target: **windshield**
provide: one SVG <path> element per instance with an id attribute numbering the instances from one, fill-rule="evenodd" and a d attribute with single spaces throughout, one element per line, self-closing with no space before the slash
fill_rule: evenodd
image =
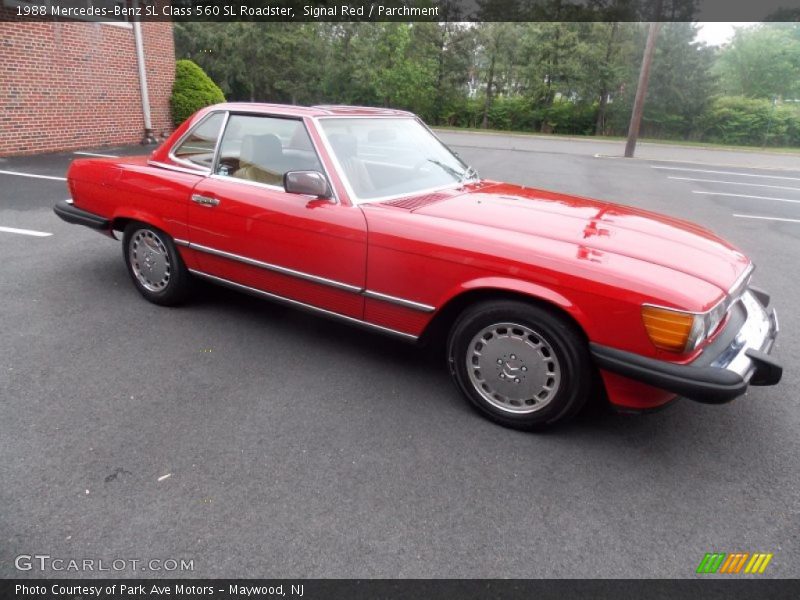
<path id="1" fill-rule="evenodd" d="M 320 125 L 343 175 L 355 196 L 355 201 L 367 201 L 423 192 L 463 182 L 477 177 L 476 173 L 461 161 L 425 127 L 412 117 L 385 118 L 337 118 L 320 118 Z"/>

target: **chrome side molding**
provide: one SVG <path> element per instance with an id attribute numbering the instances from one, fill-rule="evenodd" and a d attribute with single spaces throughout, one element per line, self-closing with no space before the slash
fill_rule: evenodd
<path id="1" fill-rule="evenodd" d="M 203 169 L 199 167 L 195 169 L 177 166 L 157 161 L 148 160 L 148 165 L 182 173 L 189 174 L 201 177 L 206 177 L 211 172 L 207 169 Z"/>
<path id="2" fill-rule="evenodd" d="M 434 312 L 436 307 L 422 303 L 381 293 L 354 285 L 326 278 L 232 253 L 199 244 L 193 243 L 180 239 L 175 239 L 174 242 L 178 245 L 219 257 L 224 258 L 296 278 L 362 295 L 367 298 L 373 299 L 402 306 L 409 309 L 427 313 Z"/>
<path id="3" fill-rule="evenodd" d="M 428 313 L 436 310 L 437 309 L 433 306 L 381 293 L 366 289 L 362 292 L 365 297 L 392 303 L 415 310 Z"/>
<path id="4" fill-rule="evenodd" d="M 233 289 L 273 300 L 299 308 L 344 321 L 363 327 L 399 337 L 411 341 L 416 341 L 418 336 L 399 331 L 322 308 L 239 283 L 194 269 L 188 269 L 191 273 L 197 276 Z"/>
<path id="5" fill-rule="evenodd" d="M 362 293 L 361 287 L 307 273 L 261 261 L 240 255 L 224 251 L 194 243 L 189 243 L 190 248 L 215 256 L 225 258 L 267 270 L 290 276 L 335 288 L 357 293 Z"/>

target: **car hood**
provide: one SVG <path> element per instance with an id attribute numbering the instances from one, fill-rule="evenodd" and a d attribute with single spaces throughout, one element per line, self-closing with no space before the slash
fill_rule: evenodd
<path id="1" fill-rule="evenodd" d="M 727 291 L 747 268 L 749 260 L 733 246 L 710 231 L 693 223 L 621 205 L 506 184 L 482 185 L 456 195 L 442 194 L 433 202 L 426 202 L 412 209 L 414 213 L 491 227 L 575 244 L 585 252 L 614 253 L 672 269 L 699 278 Z"/>

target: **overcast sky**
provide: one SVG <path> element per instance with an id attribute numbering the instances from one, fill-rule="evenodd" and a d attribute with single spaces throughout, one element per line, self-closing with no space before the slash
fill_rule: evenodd
<path id="1" fill-rule="evenodd" d="M 696 39 L 702 41 L 710 45 L 714 46 L 726 43 L 733 37 L 735 29 L 739 27 L 753 25 L 756 23 L 748 22 L 701 22 L 697 24 L 701 26 Z"/>

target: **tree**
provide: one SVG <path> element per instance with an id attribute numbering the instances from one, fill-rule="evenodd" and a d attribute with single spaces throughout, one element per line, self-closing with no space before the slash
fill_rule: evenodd
<path id="1" fill-rule="evenodd" d="M 777 97 L 791 99 L 800 99 L 800 24 L 794 23 L 784 24 L 762 24 L 737 30 L 732 41 L 721 52 L 715 70 L 721 79 L 723 92 L 729 95 L 738 95 L 754 98 L 770 98 Z"/>
<path id="2" fill-rule="evenodd" d="M 436 72 L 435 58 L 432 46 L 419 43 L 416 24 L 412 23 L 381 22 L 377 23 L 361 23 L 350 32 L 347 42 L 348 61 L 350 62 L 348 88 L 345 96 L 360 104 L 405 108 L 423 113 L 430 112 L 434 95 Z"/>
<path id="3" fill-rule="evenodd" d="M 260 50 L 266 58 L 255 66 L 261 70 L 260 74 L 265 80 L 264 99 L 299 104 L 315 103 L 319 100 L 320 82 L 323 73 L 326 54 L 326 48 L 317 23 L 304 23 L 274 22 L 272 23 L 255 23 L 259 26 Z"/>
<path id="4" fill-rule="evenodd" d="M 482 127 L 488 128 L 488 117 L 498 86 L 497 73 L 503 69 L 512 67 L 514 63 L 513 56 L 515 41 L 513 33 L 516 24 L 491 22 L 479 24 L 477 34 L 480 58 L 478 68 L 484 71 L 486 75 L 486 83 L 483 108 Z"/>
<path id="5" fill-rule="evenodd" d="M 253 100 L 264 95 L 263 90 L 267 87 L 265 73 L 259 68 L 266 60 L 265 49 L 261 42 L 260 30 L 264 24 L 239 22 L 232 23 L 176 22 L 174 26 L 176 53 L 179 57 L 193 60 L 199 65 L 217 82 L 226 94 L 233 98 L 241 100 Z"/>
<path id="6" fill-rule="evenodd" d="M 588 32 L 588 50 L 583 58 L 585 96 L 597 99 L 597 108 L 594 131 L 596 135 L 605 135 L 607 128 L 607 114 L 608 104 L 619 91 L 629 75 L 628 64 L 634 60 L 634 30 L 629 23 L 611 22 L 613 23 L 592 23 Z"/>
<path id="7" fill-rule="evenodd" d="M 702 117 L 713 99 L 717 88 L 716 79 L 712 72 L 715 56 L 713 49 L 695 41 L 698 26 L 693 23 L 664 23 L 659 34 L 659 39 L 654 56 L 642 126 L 642 135 L 682 139 L 697 138 L 701 131 Z M 632 63 L 623 92 L 616 96 L 612 109 L 612 128 L 619 133 L 626 131 L 631 111 L 646 33 L 646 28 L 636 24 L 636 52 L 638 60 Z"/>
<path id="8" fill-rule="evenodd" d="M 627 131 L 647 28 L 629 18 L 655 17 L 639 0 L 592 0 L 581 5 L 571 0 L 476 0 L 479 12 L 495 19 L 560 14 L 566 22 L 537 21 L 461 23 L 461 0 L 443 0 L 441 22 L 286 22 L 174 23 L 177 56 L 193 60 L 204 69 L 230 99 L 307 104 L 333 103 L 396 107 L 415 111 L 430 123 L 577 134 L 623 134 Z M 796 23 L 771 23 L 740 30 L 729 45 L 719 50 L 695 42 L 697 27 L 689 22 L 664 23 L 655 53 L 641 135 L 700 140 L 704 134 L 726 140 L 753 140 L 760 125 L 746 115 L 750 109 L 763 113 L 763 103 L 742 102 L 742 97 L 780 100 L 771 115 L 769 143 L 788 144 L 799 137 L 792 100 L 800 100 L 800 26 Z M 698 0 L 661 0 L 661 14 L 671 19 L 692 14 Z M 586 11 L 600 11 L 608 21 L 580 21 Z M 736 96 L 723 102 L 720 93 Z"/>
<path id="9" fill-rule="evenodd" d="M 459 22 L 454 22 L 446 19 L 459 17 L 459 5 L 453 0 L 449 0 L 443 5 L 450 10 L 441 23 L 415 22 L 415 41 L 421 55 L 429 57 L 435 64 L 435 74 L 434 95 L 429 116 L 430 120 L 437 123 L 446 122 L 455 105 L 464 97 L 467 88 L 476 47 L 475 28 Z"/>

